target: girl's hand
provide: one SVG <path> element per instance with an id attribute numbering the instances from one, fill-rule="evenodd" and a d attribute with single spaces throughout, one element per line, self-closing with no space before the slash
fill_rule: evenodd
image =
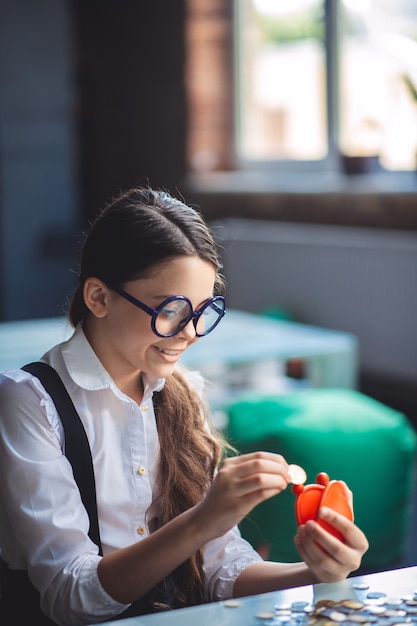
<path id="1" fill-rule="evenodd" d="M 324 507 L 319 510 L 319 518 L 325 521 L 338 530 L 345 539 L 344 543 L 325 530 L 315 521 L 309 521 L 298 528 L 298 532 L 294 540 L 297 548 L 302 558 L 319 582 L 334 582 L 342 580 L 349 574 L 359 568 L 363 554 L 368 550 L 369 544 L 363 532 L 351 521 L 329 508 Z M 350 501 L 353 498 L 349 492 Z"/>
<path id="2" fill-rule="evenodd" d="M 210 488 L 202 502 L 196 508 L 196 512 L 203 515 L 204 524 L 213 539 L 222 535 L 239 522 L 259 503 L 278 494 L 288 486 L 290 479 L 288 472 L 288 464 L 281 455 L 268 452 L 255 452 L 225 459 L 220 467 L 216 476 Z"/>

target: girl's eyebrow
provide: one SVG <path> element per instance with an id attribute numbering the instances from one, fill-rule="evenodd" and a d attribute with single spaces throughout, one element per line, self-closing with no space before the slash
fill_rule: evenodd
<path id="1" fill-rule="evenodd" d="M 160 300 L 159 304 L 160 303 L 161 303 L 165 300 L 171 297 L 178 296 L 187 297 L 185 298 L 189 299 L 188 296 L 184 296 L 184 294 L 178 293 L 171 293 L 173 294 L 166 295 L 162 294 L 160 295 L 150 296 L 151 301 L 152 300 Z M 199 303 L 195 309 L 196 311 L 200 308 L 213 297 L 213 294 L 212 294 L 206 298 Z"/>

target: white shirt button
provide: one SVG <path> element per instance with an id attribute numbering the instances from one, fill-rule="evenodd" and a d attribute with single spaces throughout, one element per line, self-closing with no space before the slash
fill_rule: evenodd
<path id="1" fill-rule="evenodd" d="M 139 535 L 143 535 L 145 532 L 145 528 L 142 526 L 141 526 L 137 528 L 137 532 Z"/>
<path id="2" fill-rule="evenodd" d="M 142 466 L 139 466 L 137 469 L 137 473 L 140 475 L 144 475 L 146 473 L 146 469 Z"/>

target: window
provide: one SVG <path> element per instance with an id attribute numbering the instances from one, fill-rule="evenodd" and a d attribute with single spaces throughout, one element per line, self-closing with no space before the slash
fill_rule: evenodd
<path id="1" fill-rule="evenodd" d="M 415 2 L 408 0 L 343 0 L 340 7 L 340 70 L 339 79 L 340 101 L 340 147 L 345 154 L 375 154 L 379 156 L 382 165 L 385 169 L 400 170 L 416 169 L 417 143 L 417 98 L 413 96 L 413 85 L 417 85 L 417 15 Z"/>
<path id="2" fill-rule="evenodd" d="M 414 2 L 404 0 L 237 0 L 236 7 L 237 140 L 237 154 L 242 161 L 282 160 L 305 161 L 327 161 L 340 153 L 352 157 L 376 158 L 384 169 L 415 170 L 417 149 L 417 100 L 413 100 L 412 85 L 417 83 L 417 16 Z"/>
<path id="3" fill-rule="evenodd" d="M 190 168 L 195 171 L 272 167 L 277 168 L 294 167 L 334 169 L 355 159 L 364 160 L 371 168 L 398 171 L 417 169 L 417 17 L 414 0 L 234 0 L 188 0 L 189 11 L 187 80 L 191 117 L 189 144 Z"/>
<path id="4" fill-rule="evenodd" d="M 239 158 L 244 161 L 287 159 L 303 161 L 324 159 L 328 152 L 328 140 L 326 126 L 326 69 L 324 9 L 322 0 L 240 0 L 236 5 L 236 42 L 237 118 L 236 147 Z"/>

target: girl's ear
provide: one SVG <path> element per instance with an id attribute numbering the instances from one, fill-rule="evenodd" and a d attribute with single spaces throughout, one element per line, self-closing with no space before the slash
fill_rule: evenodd
<path id="1" fill-rule="evenodd" d="M 90 310 L 92 314 L 99 318 L 105 317 L 107 315 L 108 297 L 109 288 L 100 280 L 94 277 L 90 277 L 85 280 L 83 291 L 83 295 L 86 306 Z"/>

